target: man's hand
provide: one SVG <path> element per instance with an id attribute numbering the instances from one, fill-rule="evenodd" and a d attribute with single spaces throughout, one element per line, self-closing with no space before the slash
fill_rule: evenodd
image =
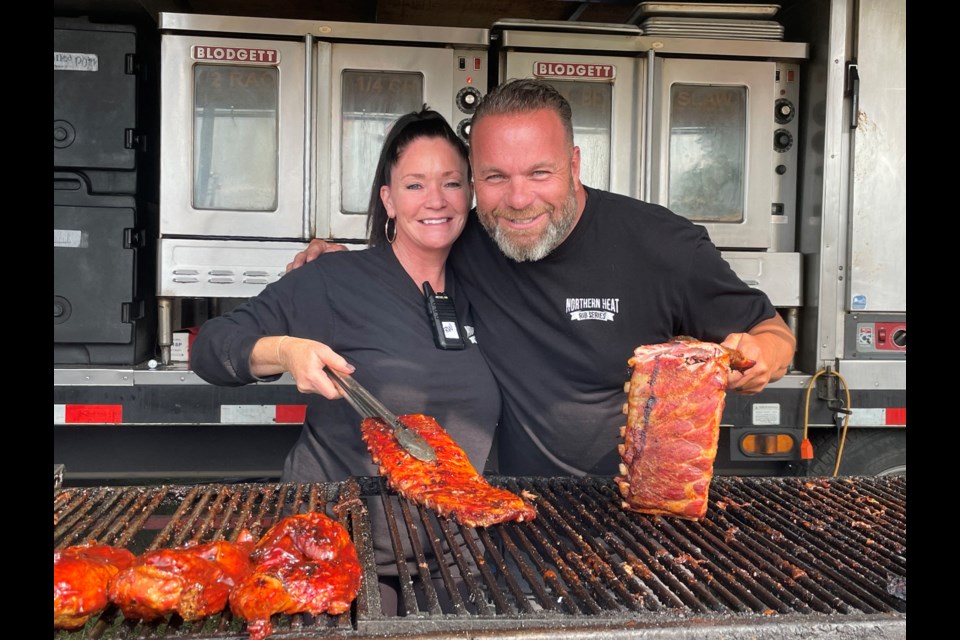
<path id="1" fill-rule="evenodd" d="M 733 371 L 729 374 L 727 389 L 748 395 L 758 394 L 770 382 L 780 379 L 786 372 L 795 352 L 796 343 L 794 335 L 778 315 L 761 322 L 746 333 L 731 333 L 721 344 L 725 347 L 738 350 L 745 358 L 753 360 L 757 363 L 745 372 Z"/>
<path id="2" fill-rule="evenodd" d="M 320 239 L 313 239 L 305 249 L 297 253 L 292 261 L 286 267 L 286 272 L 289 272 L 315 259 L 320 255 L 324 253 L 348 250 L 346 246 L 341 244 L 330 242 Z"/>

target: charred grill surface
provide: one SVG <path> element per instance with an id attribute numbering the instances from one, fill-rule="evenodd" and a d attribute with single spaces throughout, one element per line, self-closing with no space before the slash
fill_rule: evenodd
<path id="1" fill-rule="evenodd" d="M 361 590 L 350 611 L 337 615 L 273 615 L 274 638 L 367 637 L 468 631 L 477 636 L 514 636 L 535 628 L 553 635 L 643 637 L 646 630 L 658 637 L 682 637 L 687 628 L 696 638 L 835 637 L 869 627 L 878 637 L 904 637 L 906 619 L 906 478 L 713 478 L 707 515 L 699 521 L 627 512 L 613 478 L 491 478 L 492 483 L 520 495 L 521 491 L 536 494 L 538 517 L 531 522 L 511 522 L 472 529 L 410 502 L 389 489 L 382 478 L 360 478 L 343 483 L 300 485 L 262 484 L 61 489 L 54 493 L 54 551 L 91 539 L 140 553 L 195 541 L 234 540 L 244 527 L 259 538 L 284 515 L 319 510 L 345 525 L 358 549 L 362 570 Z M 126 621 L 114 605 L 94 617 L 79 631 L 55 631 L 55 638 L 248 638 L 245 625 L 228 611 L 195 622 L 184 622 L 178 615 L 145 624 Z M 368 511 L 382 509 L 396 550 L 403 616 L 382 614 L 370 540 Z"/>

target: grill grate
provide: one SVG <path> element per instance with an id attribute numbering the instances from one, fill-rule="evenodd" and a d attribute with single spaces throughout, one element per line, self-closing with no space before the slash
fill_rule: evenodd
<path id="1" fill-rule="evenodd" d="M 566 629 L 617 628 L 637 635 L 652 627 L 696 628 L 703 638 L 704 629 L 736 621 L 755 638 L 779 624 L 792 626 L 866 623 L 898 633 L 906 626 L 906 478 L 717 478 L 713 480 L 707 518 L 699 522 L 622 511 L 619 493 L 610 478 L 492 478 L 493 482 L 513 491 L 534 494 L 539 516 L 531 523 L 509 523 L 478 529 L 463 527 L 396 496 L 380 478 L 359 478 L 345 482 L 307 485 L 259 484 L 61 489 L 54 492 L 54 550 L 91 539 L 140 551 L 219 539 L 235 540 L 244 527 L 257 537 L 282 515 L 315 509 L 338 519 L 352 534 L 364 567 L 362 590 L 352 611 L 338 616 L 275 616 L 275 637 L 308 637 L 467 632 L 506 635 L 510 630 L 553 629 L 552 636 Z M 244 625 L 227 611 L 202 622 L 185 623 L 177 617 L 149 624 L 125 621 L 114 606 L 76 632 L 57 632 L 54 638 L 245 638 Z M 370 533 L 370 512 L 384 515 L 395 552 L 403 616 L 382 613 Z"/>

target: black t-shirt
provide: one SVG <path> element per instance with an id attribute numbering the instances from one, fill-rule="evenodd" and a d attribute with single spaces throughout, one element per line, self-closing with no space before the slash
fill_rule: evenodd
<path id="1" fill-rule="evenodd" d="M 502 391 L 503 409 L 498 434 L 499 473 L 506 475 L 614 475 L 618 468 L 619 428 L 625 424 L 623 386 L 628 376 L 627 360 L 638 345 L 662 342 L 680 334 L 720 343 L 729 333 L 745 331 L 776 313 L 765 294 L 744 284 L 721 257 L 704 229 L 662 207 L 587 187 L 587 201 L 582 217 L 567 239 L 547 257 L 537 262 L 514 262 L 503 255 L 473 215 L 449 258 L 472 304 L 478 341 Z"/>

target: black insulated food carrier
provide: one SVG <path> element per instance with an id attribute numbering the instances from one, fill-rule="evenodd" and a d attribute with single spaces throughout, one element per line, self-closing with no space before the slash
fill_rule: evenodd
<path id="1" fill-rule="evenodd" d="M 129 25 L 92 23 L 86 18 L 55 17 L 54 22 L 54 169 L 75 171 L 85 175 L 94 193 L 137 193 L 137 151 L 141 135 L 137 129 L 137 86 L 136 27 Z"/>
<path id="2" fill-rule="evenodd" d="M 133 196 L 92 194 L 88 183 L 80 173 L 54 172 L 54 364 L 136 364 L 149 358 L 154 348 L 152 336 L 155 328 L 155 300 L 149 292 L 152 266 L 147 249 L 148 235 L 138 221 L 136 200 Z"/>

